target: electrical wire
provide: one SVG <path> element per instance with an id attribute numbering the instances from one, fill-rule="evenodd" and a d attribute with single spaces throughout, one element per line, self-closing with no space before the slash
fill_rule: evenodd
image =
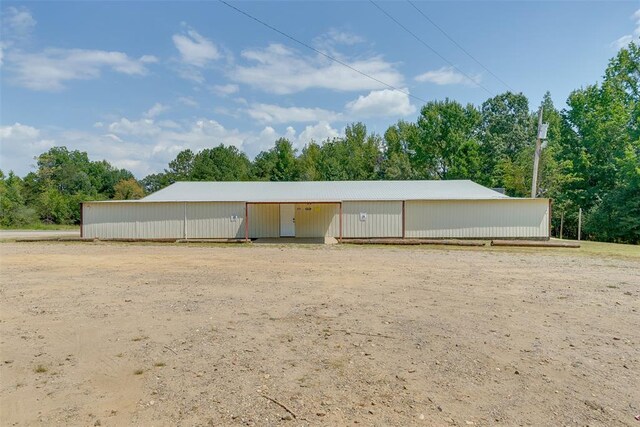
<path id="1" fill-rule="evenodd" d="M 436 55 L 465 77 L 471 82 L 492 96 L 494 95 L 493 93 L 475 79 L 468 75 L 468 74 L 461 70 L 427 43 L 404 25 L 398 20 L 381 7 L 373 0 L 369 0 L 369 2 L 382 12 L 385 15 L 412 36 Z"/>
<path id="2" fill-rule="evenodd" d="M 412 0 L 407 0 L 408 3 L 421 15 L 437 29 L 463 52 L 484 69 L 497 80 L 507 88 L 513 92 L 514 90 L 511 86 L 494 73 L 477 59 L 454 39 L 442 28 L 428 16 L 419 8 L 415 4 Z"/>
<path id="3" fill-rule="evenodd" d="M 330 60 L 335 62 L 359 74 L 385 86 L 390 89 L 404 94 L 423 103 L 427 103 L 426 100 L 412 94 L 383 81 L 364 72 L 359 70 L 352 66 L 326 53 L 319 50 L 304 42 L 299 40 L 269 24 L 241 9 L 231 4 L 224 0 L 217 0 L 221 3 L 243 15 L 255 21 L 277 33 L 325 57 Z"/>

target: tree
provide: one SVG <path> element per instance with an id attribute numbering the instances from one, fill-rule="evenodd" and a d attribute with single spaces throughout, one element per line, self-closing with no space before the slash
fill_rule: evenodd
<path id="1" fill-rule="evenodd" d="M 298 159 L 299 163 L 300 179 L 306 181 L 315 181 L 321 179 L 321 175 L 318 169 L 318 167 L 321 155 L 321 149 L 320 145 L 312 141 L 308 145 L 304 147 L 301 154 Z"/>
<path id="2" fill-rule="evenodd" d="M 189 148 L 180 152 L 175 159 L 169 162 L 169 170 L 165 170 L 165 172 L 170 178 L 172 182 L 182 181 L 186 181 L 190 180 L 193 170 L 195 155 Z"/>
<path id="3" fill-rule="evenodd" d="M 205 149 L 195 155 L 190 176 L 190 180 L 195 181 L 245 181 L 251 179 L 251 164 L 246 155 L 233 146 L 224 146 L 223 144 L 211 149 Z"/>
<path id="4" fill-rule="evenodd" d="M 316 161 L 315 169 L 318 174 L 319 179 L 328 181 L 343 180 L 370 180 L 378 178 L 379 171 L 382 158 L 382 139 L 376 135 L 369 135 L 365 125 L 361 123 L 354 123 L 345 127 L 345 137 L 326 141 L 320 148 Z"/>
<path id="5" fill-rule="evenodd" d="M 627 203 L 624 198 L 637 195 L 636 174 L 640 149 L 639 116 L 640 102 L 638 88 L 640 81 L 640 49 L 633 43 L 624 48 L 610 61 L 601 84 L 595 84 L 572 92 L 567 102 L 568 108 L 563 112 L 562 135 L 557 155 L 564 178 L 557 191 L 558 197 L 570 214 L 567 219 L 571 230 L 576 228 L 575 214 L 581 207 L 585 212 L 585 234 L 590 238 L 619 241 L 635 241 L 636 206 L 633 202 Z"/>
<path id="6" fill-rule="evenodd" d="M 295 181 L 300 179 L 300 170 L 296 156 L 296 151 L 289 140 L 281 138 L 275 142 L 275 146 L 269 150 L 261 152 L 255 159 L 253 163 L 253 173 L 256 178 L 264 180 L 275 181 Z"/>
<path id="7" fill-rule="evenodd" d="M 384 134 L 383 145 L 383 159 L 381 167 L 380 175 L 381 179 L 397 180 L 415 179 L 418 175 L 414 169 L 411 161 L 413 151 L 409 148 L 416 145 L 419 133 L 416 124 L 400 121 L 395 125 L 390 126 Z"/>
<path id="8" fill-rule="evenodd" d="M 118 182 L 115 186 L 115 192 L 113 198 L 117 200 L 132 200 L 139 199 L 144 197 L 144 191 L 142 187 L 134 178 L 129 178 L 131 179 L 122 180 Z"/>
<path id="9" fill-rule="evenodd" d="M 494 187 L 507 187 L 504 180 L 510 180 L 504 175 L 509 171 L 523 149 L 533 144 L 535 140 L 536 125 L 535 118 L 529 111 L 528 100 L 522 93 L 517 94 L 507 92 L 489 99 L 483 103 L 480 110 L 481 114 L 481 120 L 479 137 L 481 146 L 482 164 L 481 182 L 486 185 Z"/>
<path id="10" fill-rule="evenodd" d="M 7 177 L 0 170 L 0 225 L 7 227 L 14 227 L 27 226 L 36 223 L 38 219 L 34 209 L 26 206 L 23 194 L 23 181 L 11 171 Z"/>
<path id="11" fill-rule="evenodd" d="M 160 190 L 172 184 L 173 182 L 170 175 L 166 173 L 160 173 L 156 174 L 152 174 L 147 176 L 141 180 L 141 184 L 145 193 L 152 193 Z"/>
<path id="12" fill-rule="evenodd" d="M 481 163 L 480 158 L 480 149 L 477 138 L 477 131 L 480 120 L 480 115 L 473 105 L 469 104 L 465 107 L 458 102 L 448 100 L 442 101 L 433 101 L 428 103 L 423 107 L 417 124 L 419 136 L 410 148 L 415 152 L 414 159 L 414 168 L 421 177 L 431 179 L 468 179 L 477 180 L 480 174 Z"/>

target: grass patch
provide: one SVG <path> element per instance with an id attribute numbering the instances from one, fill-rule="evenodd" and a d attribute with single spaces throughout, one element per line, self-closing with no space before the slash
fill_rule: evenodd
<path id="1" fill-rule="evenodd" d="M 154 363 L 154 366 L 157 367 L 165 367 L 166 365 L 166 363 L 162 362 L 158 362 Z"/>
<path id="2" fill-rule="evenodd" d="M 137 369 L 134 371 L 134 375 L 142 375 L 144 372 L 144 370 L 142 369 Z"/>
<path id="3" fill-rule="evenodd" d="M 137 342 L 144 340 L 148 338 L 148 336 L 137 336 L 132 339 L 132 341 Z"/>
<path id="4" fill-rule="evenodd" d="M 581 247 L 579 251 L 586 254 L 602 256 L 619 257 L 625 258 L 640 259 L 640 245 L 621 244 L 585 241 L 580 241 Z"/>
<path id="5" fill-rule="evenodd" d="M 34 368 L 34 372 L 37 373 L 46 373 L 48 370 L 49 369 L 45 366 L 40 364 Z"/>
<path id="6" fill-rule="evenodd" d="M 53 224 L 34 223 L 34 224 L 25 225 L 21 226 L 0 226 L 0 230 L 79 230 L 81 226 L 77 225 Z"/>

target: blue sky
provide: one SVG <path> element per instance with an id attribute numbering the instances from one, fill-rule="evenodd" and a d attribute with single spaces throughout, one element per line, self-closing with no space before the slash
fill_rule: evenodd
<path id="1" fill-rule="evenodd" d="M 342 134 L 347 123 L 363 120 L 371 131 L 382 133 L 399 119 L 416 120 L 422 101 L 409 97 L 406 92 L 426 101 L 449 98 L 478 105 L 491 96 L 509 89 L 449 40 L 405 1 L 377 3 L 447 60 L 433 53 L 367 1 L 345 2 L 237 2 L 233 4 L 319 50 L 326 53 L 403 91 L 393 91 L 285 38 L 220 3 L 212 1 L 15 2 L 2 1 L 0 107 L 1 169 L 23 175 L 33 169 L 33 157 L 55 145 L 87 151 L 92 159 L 103 159 L 133 171 L 138 178 L 163 169 L 178 152 L 189 147 L 195 151 L 222 143 L 236 145 L 251 157 L 273 145 L 278 136 L 289 137 L 299 149 L 311 140 L 320 141 Z M 562 108 L 570 91 L 598 81 L 616 50 L 640 35 L 640 2 L 551 2 L 417 1 L 416 5 L 477 60 L 517 92 L 524 92 L 535 110 L 546 90 L 550 90 L 557 107 Z"/>

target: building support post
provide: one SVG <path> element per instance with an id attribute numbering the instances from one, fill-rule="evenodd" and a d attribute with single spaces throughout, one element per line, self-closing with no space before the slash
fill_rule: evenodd
<path id="1" fill-rule="evenodd" d="M 186 201 L 183 205 L 184 210 L 183 227 L 183 239 L 187 240 L 187 204 Z"/>
<path id="2" fill-rule="evenodd" d="M 342 242 L 343 234 L 343 206 L 341 201 L 339 204 L 339 240 L 340 244 Z"/>
<path id="3" fill-rule="evenodd" d="M 406 233 L 406 216 L 405 205 L 406 201 L 403 200 L 402 203 L 402 239 L 405 239 Z"/>
<path id="4" fill-rule="evenodd" d="M 245 202 L 245 242 L 248 242 L 249 240 L 249 227 L 248 220 L 249 222 L 248 211 L 248 202 Z"/>
<path id="5" fill-rule="evenodd" d="M 83 204 L 81 201 L 80 206 L 80 237 L 83 238 L 84 236 L 83 230 L 84 226 L 83 215 Z"/>
<path id="6" fill-rule="evenodd" d="M 552 234 L 552 201 L 550 198 L 548 202 L 549 209 L 548 228 L 548 239 L 550 239 Z"/>

